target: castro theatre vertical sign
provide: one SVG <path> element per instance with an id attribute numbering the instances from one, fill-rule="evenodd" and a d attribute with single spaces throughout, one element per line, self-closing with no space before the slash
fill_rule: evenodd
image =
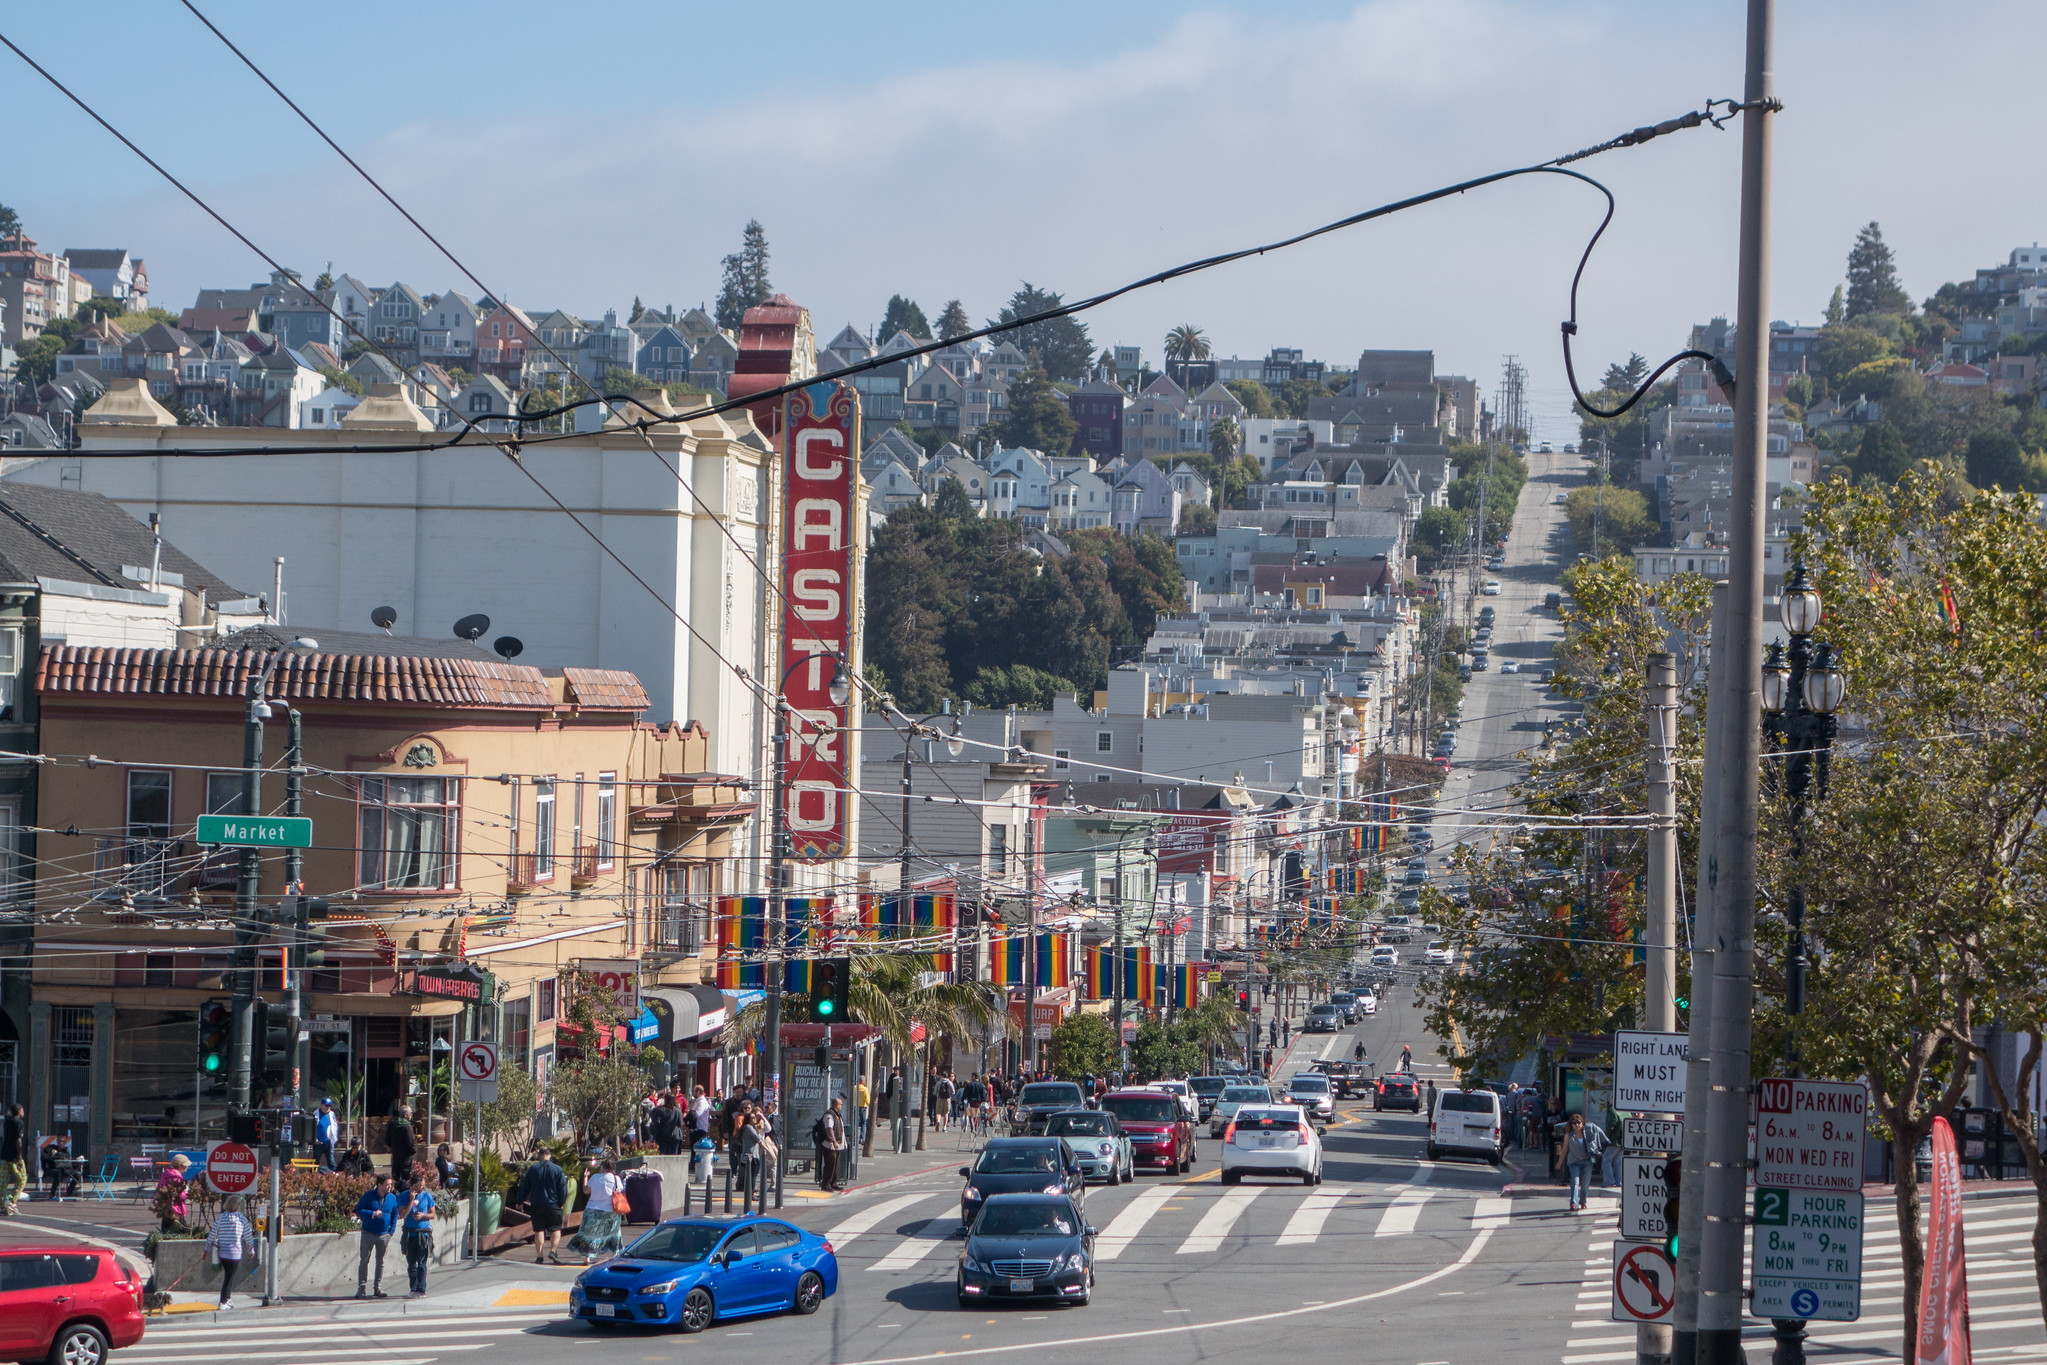
<path id="1" fill-rule="evenodd" d="M 792 858 L 812 863 L 840 858 L 849 852 L 848 791 L 854 784 L 851 745 L 851 714 L 857 702 L 850 688 L 846 703 L 834 704 L 828 689 L 841 655 L 848 678 L 857 677 L 859 606 L 856 564 L 859 547 L 858 467 L 860 418 L 856 393 L 841 382 L 813 384 L 785 397 L 786 487 L 784 496 L 782 666 L 788 679 L 783 690 L 793 710 L 784 811 Z"/>

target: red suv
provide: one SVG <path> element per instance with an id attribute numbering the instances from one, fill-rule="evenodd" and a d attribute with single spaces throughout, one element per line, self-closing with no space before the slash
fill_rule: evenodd
<path id="1" fill-rule="evenodd" d="M 144 1285 L 109 1249 L 68 1243 L 0 1243 L 0 1361 L 48 1361 L 50 1365 L 106 1365 L 110 1348 L 126 1348 L 141 1340 L 144 1333 Z"/>
<path id="2" fill-rule="evenodd" d="M 1197 1157 L 1193 1121 L 1188 1118 L 1180 1097 L 1167 1091 L 1131 1089 L 1112 1092 L 1102 1098 L 1098 1108 L 1113 1115 L 1131 1144 L 1133 1166 L 1157 1165 L 1169 1174 L 1191 1170 Z"/>

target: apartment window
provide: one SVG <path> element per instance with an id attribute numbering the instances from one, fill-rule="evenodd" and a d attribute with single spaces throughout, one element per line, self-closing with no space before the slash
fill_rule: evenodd
<path id="1" fill-rule="evenodd" d="M 0 707 L 12 705 L 15 699 L 17 676 L 20 670 L 23 633 L 20 627 L 9 626 L 0 629 Z"/>
<path id="2" fill-rule="evenodd" d="M 523 1069 L 530 1065 L 531 1043 L 531 1002 L 525 999 L 503 1001 L 500 1012 L 498 1035 L 501 1052 L 513 1060 Z"/>
<path id="3" fill-rule="evenodd" d="M 558 982 L 555 978 L 545 978 L 536 982 L 535 1003 L 535 1017 L 537 1022 L 550 1022 L 556 1018 Z"/>
<path id="4" fill-rule="evenodd" d="M 169 771 L 130 769 L 127 775 L 127 795 L 126 826 L 128 839 L 168 839 L 171 827 L 171 795 L 172 775 Z"/>
<path id="5" fill-rule="evenodd" d="M 1098 773 L 1095 777 L 1095 782 L 1099 784 L 1106 784 L 1112 781 L 1112 775 L 1107 773 Z"/>
<path id="6" fill-rule="evenodd" d="M 615 861 L 614 846 L 616 832 L 617 780 L 615 773 L 600 773 L 598 778 L 597 799 L 597 828 L 598 862 L 601 867 L 612 867 Z"/>
<path id="7" fill-rule="evenodd" d="M 556 794 L 556 781 L 551 777 L 535 779 L 534 873 L 537 880 L 552 877 L 556 826 L 555 798 Z"/>
<path id="8" fill-rule="evenodd" d="M 1055 762 L 1054 769 L 1065 769 L 1069 768 L 1070 750 L 1058 749 L 1054 751 Z"/>
<path id="9" fill-rule="evenodd" d="M 1113 752 L 1113 733 L 1105 731 L 1097 733 L 1096 740 L 1097 753 L 1108 753 Z"/>
<path id="10" fill-rule="evenodd" d="M 452 889 L 457 878 L 453 844 L 459 813 L 459 790 L 450 779 L 404 776 L 362 778 L 360 788 L 359 883 L 363 889 L 388 891 Z"/>

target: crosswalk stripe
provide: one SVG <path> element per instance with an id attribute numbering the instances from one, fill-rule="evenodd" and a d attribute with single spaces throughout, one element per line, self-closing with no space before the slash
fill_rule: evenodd
<path id="1" fill-rule="evenodd" d="M 1135 1238 L 1149 1220 L 1169 1198 L 1186 1193 L 1182 1189 L 1166 1184 L 1147 1188 L 1138 1193 L 1097 1236 L 1095 1260 L 1114 1260 Z"/>
<path id="2" fill-rule="evenodd" d="M 951 1228 L 958 1226 L 955 1217 L 929 1218 L 899 1243 L 896 1248 L 869 1267 L 869 1271 L 896 1271 L 911 1267 L 948 1241 Z M 940 1229 L 945 1229 L 949 1236 L 942 1238 L 937 1235 Z"/>
<path id="3" fill-rule="evenodd" d="M 350 1350 L 292 1352 L 294 1358 L 317 1358 L 326 1363 L 331 1356 L 340 1358 L 329 1365 L 343 1365 L 344 1361 L 370 1360 L 379 1365 L 421 1365 L 438 1357 L 421 1358 L 416 1362 L 381 1355 L 365 1356 L 361 1348 Z M 153 1355 L 148 1359 L 165 1362 L 193 1362 L 237 1359 L 241 1357 L 218 1350 L 210 1351 L 201 1350 L 183 1353 Z M 441 1346 L 436 1348 L 439 1353 L 446 1353 L 483 1349 L 483 1343 Z"/>
<path id="4" fill-rule="evenodd" d="M 292 1334 L 258 1337 L 214 1339 L 212 1333 L 192 1333 L 198 1340 L 184 1341 L 146 1340 L 122 1351 L 123 1360 L 140 1357 L 155 1358 L 163 1353 L 187 1350 L 206 1344 L 247 1348 L 289 1346 L 293 1356 L 321 1354 L 299 1348 L 338 1343 L 351 1345 L 357 1348 L 394 1342 L 440 1338 L 446 1334 L 439 1328 L 415 1327 L 409 1329 L 312 1335 Z M 505 1331 L 524 1331 L 529 1324 L 506 1326 Z M 459 1349 L 480 1349 L 484 1342 L 473 1346 L 465 1345 Z M 272 1333 L 285 1333 L 284 1327 L 272 1327 Z M 343 1354 L 339 1350 L 323 1354 Z"/>
<path id="5" fill-rule="evenodd" d="M 1424 1204 L 1438 1192 L 1432 1189 L 1416 1189 L 1398 1196 L 1387 1207 L 1375 1231 L 1375 1237 L 1409 1234 L 1414 1231 Z"/>
<path id="6" fill-rule="evenodd" d="M 1471 1221 L 1474 1229 L 1489 1228 L 1497 1229 L 1506 1227 L 1510 1219 L 1514 1203 L 1510 1198 L 1487 1197 L 1475 1199 Z"/>
<path id="7" fill-rule="evenodd" d="M 1317 1239 L 1328 1216 L 1346 1196 L 1348 1190 L 1316 1191 L 1301 1202 L 1276 1241 L 1276 1245 L 1283 1246 L 1311 1243 Z"/>
<path id="8" fill-rule="evenodd" d="M 840 1253 L 858 1237 L 869 1231 L 891 1214 L 935 1196 L 938 1191 L 925 1191 L 890 1198 L 850 1216 L 825 1234 L 826 1240 L 832 1243 L 835 1253 Z"/>
<path id="9" fill-rule="evenodd" d="M 1266 1188 L 1254 1186 L 1227 1191 L 1218 1197 L 1197 1223 L 1193 1231 L 1177 1249 L 1179 1254 L 1212 1252 L 1218 1249 L 1234 1223 Z"/>
<path id="10" fill-rule="evenodd" d="M 470 1326 L 477 1329 L 489 1324 L 506 1324 L 506 1330 L 524 1330 L 518 1323 L 524 1319 L 561 1317 L 560 1306 L 528 1307 L 521 1306 L 487 1312 L 453 1311 L 439 1314 L 407 1313 L 402 1319 L 370 1318 L 355 1319 L 367 1330 L 378 1326 L 403 1324 L 416 1328 L 455 1326 Z M 286 1329 L 279 1324 L 208 1322 L 185 1325 L 174 1321 L 150 1328 L 148 1342 L 153 1343 L 184 1335 L 229 1335 L 244 1337 L 260 1334 L 276 1334 Z M 144 1343 L 123 1350 L 122 1356 L 146 1349 Z M 346 1325 L 351 1319 L 336 1319 L 332 1326 Z"/>

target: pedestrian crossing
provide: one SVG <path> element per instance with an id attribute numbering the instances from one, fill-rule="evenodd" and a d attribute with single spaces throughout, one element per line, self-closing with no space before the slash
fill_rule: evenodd
<path id="1" fill-rule="evenodd" d="M 319 1365 L 433 1365 L 437 1361 L 459 1362 L 472 1353 L 487 1350 L 542 1323 L 560 1320 L 564 1310 L 557 1304 L 434 1312 L 413 1310 L 402 1315 L 265 1323 L 244 1321 L 241 1314 L 204 1315 L 204 1322 L 187 1319 L 152 1320 L 142 1341 L 117 1353 L 122 1365 L 225 1365 L 245 1361 L 303 1360 Z"/>
<path id="2" fill-rule="evenodd" d="M 2031 1244 L 2036 1204 L 2031 1192 L 1965 1202 L 1964 1229 L 1974 1359 L 1992 1365 L 2025 1365 L 2047 1361 L 2047 1333 L 2043 1333 Z M 1831 1365 L 1861 1365 L 1896 1361 L 1904 1319 L 1902 1257 L 1895 1206 L 1872 1198 L 1865 1208 L 1861 1317 L 1855 1321 L 1808 1323 L 1806 1348 L 1809 1358 L 1823 1353 Z M 1636 1359 L 1634 1327 L 1611 1320 L 1611 1245 L 1618 1232 L 1616 1205 L 1595 1193 L 1586 1229 L 1592 1234 L 1573 1321 L 1559 1365 L 1614 1365 Z M 1754 1365 L 1768 1365 L 1774 1344 L 1770 1322 L 1750 1318 L 1743 1325 L 1747 1352 Z"/>
<path id="3" fill-rule="evenodd" d="M 1139 1256 L 1166 1258 L 1210 1256 L 1247 1247 L 1306 1247 L 1337 1238 L 1373 1239 L 1428 1235 L 1460 1235 L 1507 1227 L 1517 1201 L 1498 1196 L 1431 1186 L 1432 1168 L 1422 1167 L 1406 1182 L 1325 1183 L 1319 1186 L 1253 1181 L 1225 1188 L 1211 1177 L 1089 1191 L 1084 1214 L 1096 1226 L 1095 1259 L 1102 1264 Z M 895 1195 L 822 1230 L 846 1270 L 929 1274 L 936 1252 L 959 1243 L 957 1211 L 937 1208 L 939 1200 L 957 1203 L 956 1186 Z"/>

